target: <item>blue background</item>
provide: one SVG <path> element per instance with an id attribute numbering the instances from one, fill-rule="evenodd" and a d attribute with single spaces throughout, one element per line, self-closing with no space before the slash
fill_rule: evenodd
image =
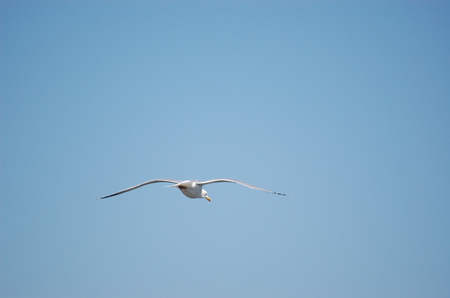
<path id="1" fill-rule="evenodd" d="M 448 1 L 349 1 L 345 2 L 235 1 L 104 2 L 100 1 L 31 2 L 1 1 L 1 297 L 450 297 L 450 5 Z M 228 183 L 205 186 L 213 202 L 188 199 L 177 190 L 158 183 L 107 200 L 97 201 L 93 199 L 154 178 L 193 179 L 233 178 L 292 196 L 282 197 Z"/>

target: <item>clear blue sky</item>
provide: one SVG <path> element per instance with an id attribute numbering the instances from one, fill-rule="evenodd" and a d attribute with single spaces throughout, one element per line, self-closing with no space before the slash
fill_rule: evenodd
<path id="1" fill-rule="evenodd" d="M 108 2 L 102 1 L 4 1 L 0 2 L 1 41 L 1 272 L 0 297 L 25 297 L 363 297 L 450 297 L 450 3 L 446 1 L 347 1 L 341 5 L 325 1 L 231 1 Z M 100 202 L 96 198 L 154 178 L 191 179 L 234 178 L 278 192 L 292 193 L 293 197 L 282 197 L 232 184 L 216 184 L 205 187 L 213 201 L 192 200 L 164 184 L 155 184 Z"/>

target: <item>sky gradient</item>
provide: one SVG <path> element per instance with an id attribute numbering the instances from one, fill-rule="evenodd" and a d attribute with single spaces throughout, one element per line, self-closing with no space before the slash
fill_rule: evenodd
<path id="1" fill-rule="evenodd" d="M 450 297 L 450 3 L 446 1 L 348 1 L 337 5 L 327 1 L 263 1 L 211 1 L 132 2 L 74 1 L 57 2 L 5 1 L 0 2 L 1 57 L 1 192 L 0 215 L 1 232 L 0 297 L 362 297 Z M 156 178 L 206 180 L 216 178 L 231 178 L 294 196 L 283 197 L 227 183 L 204 186 L 213 201 L 187 199 L 179 190 L 157 183 L 105 200 L 93 199 Z"/>

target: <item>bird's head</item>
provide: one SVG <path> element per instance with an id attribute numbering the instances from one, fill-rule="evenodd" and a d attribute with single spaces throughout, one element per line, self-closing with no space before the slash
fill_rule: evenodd
<path id="1" fill-rule="evenodd" d="M 211 202 L 211 198 L 209 197 L 207 192 L 203 189 L 202 190 L 201 197 L 202 197 L 204 198 L 210 202 Z"/>

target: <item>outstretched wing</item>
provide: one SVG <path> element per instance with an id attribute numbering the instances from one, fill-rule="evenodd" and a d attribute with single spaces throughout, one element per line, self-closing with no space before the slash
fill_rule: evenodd
<path id="1" fill-rule="evenodd" d="M 210 180 L 201 182 L 197 182 L 198 185 L 204 185 L 213 183 L 226 182 L 241 184 L 241 185 L 254 189 L 260 190 L 274 194 L 284 196 L 292 196 L 290 195 L 289 195 L 281 193 L 268 190 L 249 184 L 238 180 L 230 179 L 214 179 Z"/>
<path id="2" fill-rule="evenodd" d="M 96 200 L 108 198 L 114 196 L 130 191 L 134 190 L 141 187 L 149 184 L 162 182 L 173 183 L 177 183 L 181 182 L 181 181 L 169 179 L 154 179 L 129 188 L 125 189 L 107 196 L 101 197 Z"/>

